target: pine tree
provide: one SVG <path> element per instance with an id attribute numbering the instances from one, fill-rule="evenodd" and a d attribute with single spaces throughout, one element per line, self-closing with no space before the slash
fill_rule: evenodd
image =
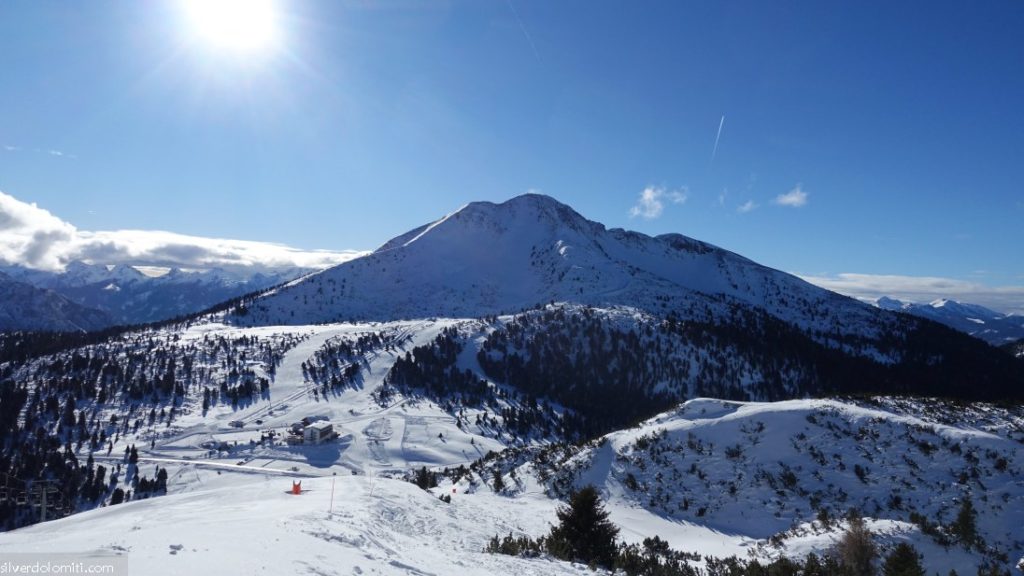
<path id="1" fill-rule="evenodd" d="M 951 528 L 951 531 L 965 547 L 969 548 L 976 543 L 977 539 L 976 518 L 976 512 L 970 497 L 965 497 L 962 502 L 956 518 Z"/>
<path id="2" fill-rule="evenodd" d="M 437 480 L 433 473 L 427 470 L 425 466 L 416 472 L 415 482 L 421 489 L 425 490 L 437 486 Z"/>
<path id="3" fill-rule="evenodd" d="M 504 489 L 505 485 L 504 481 L 501 474 L 500 470 L 496 470 L 494 473 L 494 480 L 493 485 L 494 491 L 500 493 Z"/>
<path id="4" fill-rule="evenodd" d="M 849 527 L 837 544 L 836 549 L 842 565 L 851 576 L 874 576 L 873 562 L 876 552 L 871 532 L 867 528 L 862 517 L 856 513 L 852 513 L 848 519 Z"/>
<path id="5" fill-rule="evenodd" d="M 560 522 L 558 526 L 553 527 L 547 540 L 548 552 L 558 558 L 591 564 L 606 568 L 612 567 L 617 555 L 617 547 L 616 538 L 619 530 L 608 520 L 608 513 L 601 504 L 596 487 L 589 485 L 578 491 L 571 493 L 568 507 L 562 507 L 557 513 Z"/>
<path id="6" fill-rule="evenodd" d="M 168 474 L 166 468 L 159 468 L 157 473 L 157 477 L 155 489 L 162 492 L 167 493 L 167 488 Z"/>
<path id="7" fill-rule="evenodd" d="M 920 556 L 915 548 L 911 545 L 905 542 L 900 542 L 887 557 L 883 566 L 883 572 L 884 576 L 925 576 L 925 571 L 921 565 L 920 560 Z"/>
<path id="8" fill-rule="evenodd" d="M 75 425 L 76 419 L 75 414 L 76 404 L 73 396 L 69 396 L 66 402 L 64 413 L 62 419 L 62 424 L 67 427 L 71 427 Z"/>
<path id="9" fill-rule="evenodd" d="M 804 573 L 803 571 L 804 576 L 825 576 L 824 568 L 821 563 L 818 557 L 812 552 L 805 558 Z"/>

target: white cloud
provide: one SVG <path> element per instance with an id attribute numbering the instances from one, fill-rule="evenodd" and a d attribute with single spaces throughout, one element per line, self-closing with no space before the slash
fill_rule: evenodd
<path id="1" fill-rule="evenodd" d="M 77 156 L 60 150 L 54 149 L 26 148 L 19 146 L 7 144 L 2 147 L 6 152 L 20 152 L 25 151 L 38 154 L 44 154 L 56 157 L 61 157 L 73 159 L 77 159 Z"/>
<path id="2" fill-rule="evenodd" d="M 742 213 L 748 213 L 752 211 L 758 207 L 758 204 L 751 200 L 749 200 L 743 204 L 742 204 L 737 207 L 737 212 Z"/>
<path id="3" fill-rule="evenodd" d="M 808 193 L 804 192 L 800 184 L 798 184 L 795 188 L 784 194 L 780 194 L 775 198 L 774 203 L 782 206 L 797 207 L 801 207 L 807 204 Z"/>
<path id="4" fill-rule="evenodd" d="M 919 277 L 915 276 L 842 273 L 834 275 L 800 275 L 804 280 L 827 289 L 860 299 L 874 299 L 885 296 L 911 302 L 929 302 L 942 298 L 947 298 L 970 303 L 982 305 L 1001 312 L 1024 314 L 1024 286 L 990 286 L 977 282 L 938 277 Z"/>
<path id="5" fill-rule="evenodd" d="M 630 216 L 635 217 L 639 216 L 646 219 L 654 219 L 660 217 L 664 209 L 664 203 L 666 200 L 674 204 L 684 204 L 688 198 L 688 191 L 685 187 L 679 190 L 669 191 L 662 187 L 647 186 L 640 194 L 636 203 L 630 210 Z"/>
<path id="6" fill-rule="evenodd" d="M 365 252 L 354 251 L 302 250 L 275 243 L 199 237 L 161 231 L 124 230 L 112 231 L 82 231 L 32 203 L 26 203 L 0 191 L 0 261 L 38 269 L 59 270 L 71 261 L 80 260 L 93 263 L 189 268 L 276 268 L 296 266 L 308 268 L 325 268 L 351 259 Z"/>
<path id="7" fill-rule="evenodd" d="M 77 233 L 76 228 L 33 203 L 24 203 L 9 195 L 0 192 L 0 259 L 13 263 L 20 263 L 33 268 L 54 269 L 62 267 L 59 255 L 62 246 L 66 245 Z"/>

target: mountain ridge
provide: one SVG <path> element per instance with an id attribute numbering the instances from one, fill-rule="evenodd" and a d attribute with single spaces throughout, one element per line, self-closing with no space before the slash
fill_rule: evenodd
<path id="1" fill-rule="evenodd" d="M 889 297 L 880 297 L 872 303 L 880 309 L 905 313 L 935 321 L 975 337 L 995 346 L 1007 344 L 1024 338 L 1024 317 L 1018 315 L 1001 313 L 980 305 L 944 298 L 925 303 L 905 302 Z"/>
<path id="2" fill-rule="evenodd" d="M 308 274 L 311 270 L 299 268 L 238 270 L 214 269 L 187 271 L 177 268 L 170 268 L 157 275 L 144 273 L 138 267 L 126 265 L 111 266 L 73 261 L 61 272 L 32 269 L 20 266 L 4 266 L 0 270 L 16 281 L 58 294 L 79 306 L 101 312 L 105 319 L 101 322 L 88 324 L 87 330 L 106 328 L 116 325 L 134 325 L 158 322 L 199 312 L 228 300 L 269 288 Z M 55 323 L 49 328 L 28 323 L 19 323 L 15 313 L 9 326 L 13 328 L 52 329 L 63 329 L 63 324 Z"/>

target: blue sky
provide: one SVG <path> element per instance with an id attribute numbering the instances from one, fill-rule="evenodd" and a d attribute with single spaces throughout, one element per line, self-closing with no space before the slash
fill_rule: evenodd
<path id="1" fill-rule="evenodd" d="M 199 37 L 180 0 L 142 2 L 6 0 L 0 9 L 0 190 L 22 202 L 34 203 L 81 230 L 165 230 L 192 236 L 274 242 L 307 249 L 367 249 L 472 200 L 504 200 L 529 190 L 542 191 L 605 224 L 649 233 L 678 232 L 723 246 L 776 268 L 838 282 L 842 273 L 942 279 L 978 287 L 1005 287 L 1003 309 L 1024 307 L 1024 187 L 1020 184 L 1024 155 L 1024 8 L 1022 2 L 644 2 L 473 0 L 462 2 L 276 1 L 277 40 L 265 49 L 240 53 Z"/>

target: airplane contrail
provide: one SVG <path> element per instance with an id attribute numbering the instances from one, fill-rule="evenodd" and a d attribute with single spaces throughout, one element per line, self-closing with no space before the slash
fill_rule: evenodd
<path id="1" fill-rule="evenodd" d="M 541 60 L 539 52 L 531 36 L 527 30 L 518 12 L 515 8 L 511 0 L 507 0 L 507 3 L 513 14 L 522 32 L 530 45 L 535 56 L 538 61 Z"/>
<path id="2" fill-rule="evenodd" d="M 724 124 L 725 117 L 726 116 L 722 115 L 718 129 L 713 149 L 711 160 L 712 165 L 716 156 L 720 138 Z"/>

